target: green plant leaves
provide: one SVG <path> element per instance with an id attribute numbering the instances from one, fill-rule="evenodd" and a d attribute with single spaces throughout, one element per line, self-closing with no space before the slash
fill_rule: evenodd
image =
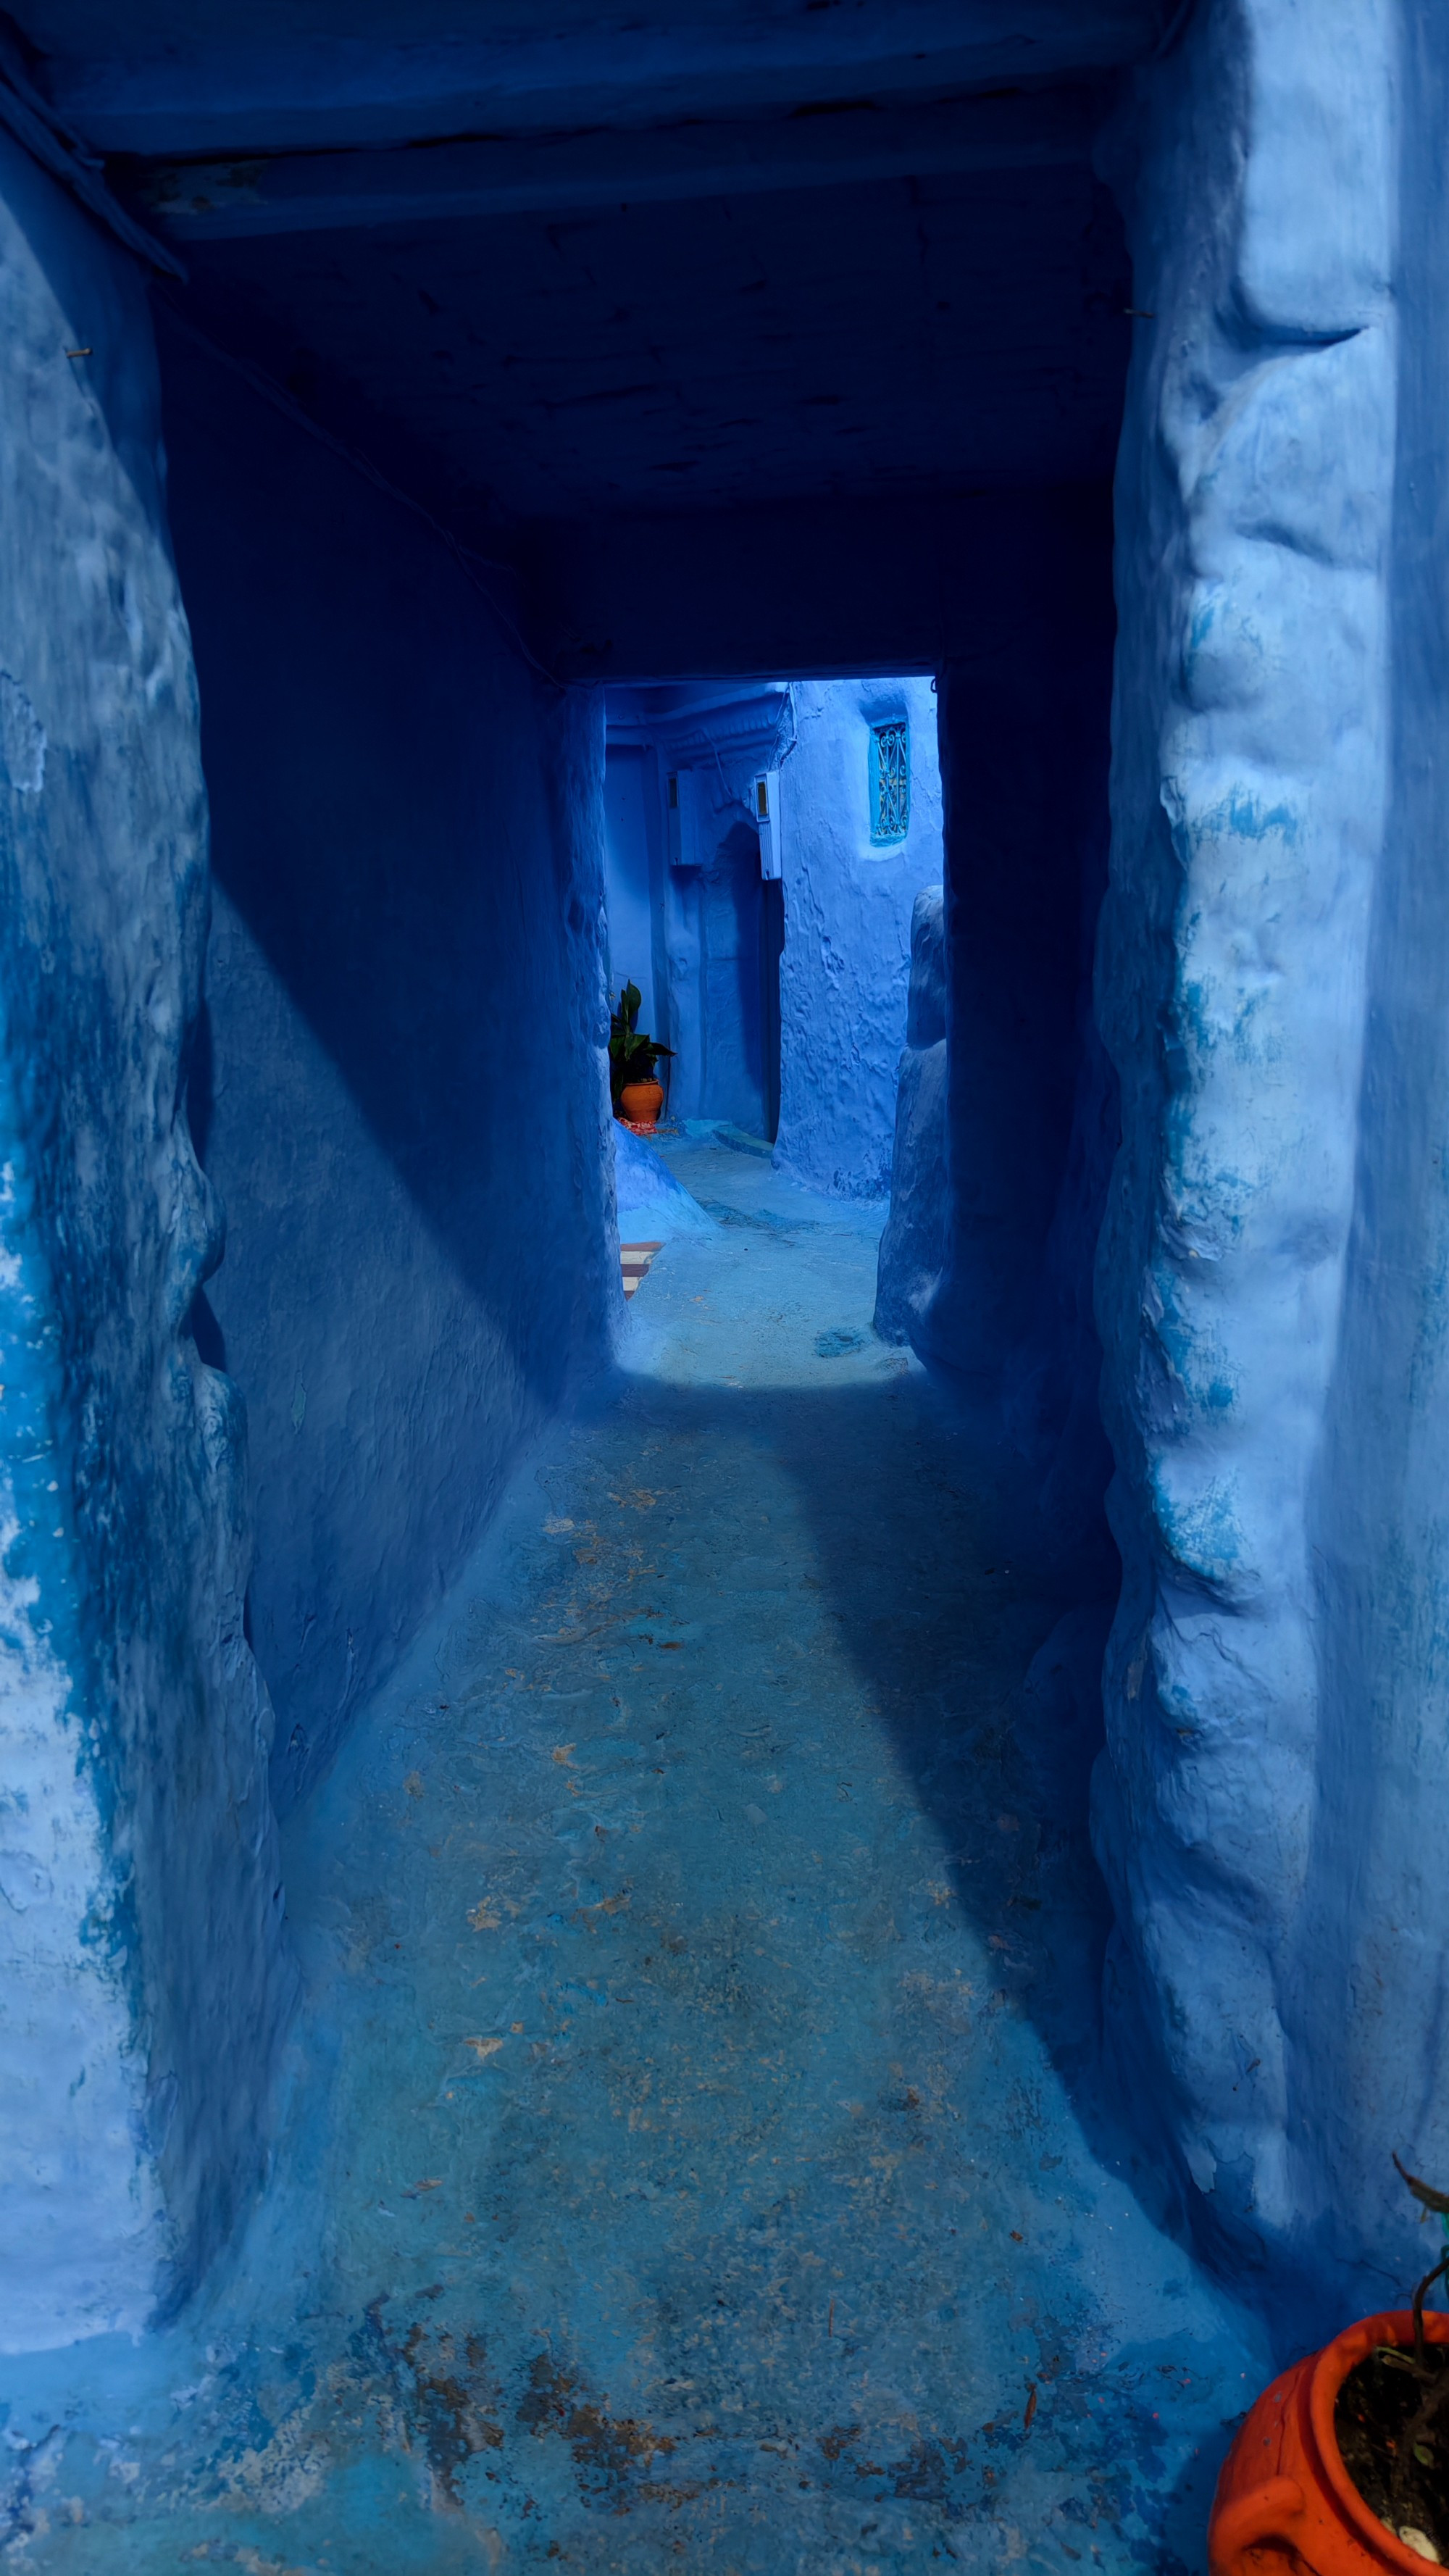
<path id="1" fill-rule="evenodd" d="M 652 1080 L 659 1058 L 672 1058 L 674 1051 L 648 1034 L 637 1029 L 637 1016 L 643 1000 L 640 989 L 630 980 L 621 989 L 618 1009 L 611 1014 L 611 1032 L 609 1042 L 611 1092 L 615 1105 L 626 1083 Z"/>

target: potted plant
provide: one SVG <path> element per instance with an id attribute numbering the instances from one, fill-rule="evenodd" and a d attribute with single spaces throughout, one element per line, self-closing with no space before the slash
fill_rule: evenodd
<path id="1" fill-rule="evenodd" d="M 1418 2284 L 1411 2308 L 1366 2318 L 1290 2369 L 1260 2396 L 1240 2430 L 1220 2475 L 1209 2528 L 1210 2576 L 1268 2576 L 1268 2571 L 1304 2571 L 1306 2576 L 1421 2576 L 1426 2563 L 1449 2565 L 1449 2314 L 1424 2312 L 1425 2293 L 1449 2270 L 1448 2251 Z M 1449 2197 L 1408 2174 L 1395 2156 L 1399 2172 L 1424 2209 L 1449 2221 Z"/>
<path id="2" fill-rule="evenodd" d="M 652 1132 L 664 1103 L 664 1089 L 655 1078 L 656 1063 L 662 1058 L 672 1058 L 673 1050 L 636 1027 L 642 1000 L 641 990 L 630 981 L 621 990 L 619 1006 L 611 1015 L 611 1034 L 609 1043 L 611 1094 L 615 1115 L 631 1127 Z"/>

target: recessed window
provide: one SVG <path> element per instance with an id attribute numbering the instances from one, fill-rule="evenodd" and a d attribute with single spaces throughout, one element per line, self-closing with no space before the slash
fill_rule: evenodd
<path id="1" fill-rule="evenodd" d="M 908 834 L 910 793 L 909 730 L 905 720 L 875 725 L 870 728 L 869 781 L 872 842 L 879 844 L 904 840 Z"/>

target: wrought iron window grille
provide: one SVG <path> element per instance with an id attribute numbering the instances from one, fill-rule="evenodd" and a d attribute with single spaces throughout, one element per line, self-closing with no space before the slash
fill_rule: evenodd
<path id="1" fill-rule="evenodd" d="M 909 730 L 905 720 L 871 726 L 870 731 L 870 780 L 871 842 L 885 845 L 905 839 L 909 828 L 910 783 Z"/>

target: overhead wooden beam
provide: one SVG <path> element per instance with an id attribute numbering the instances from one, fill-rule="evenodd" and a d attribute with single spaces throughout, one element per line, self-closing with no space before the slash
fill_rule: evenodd
<path id="1" fill-rule="evenodd" d="M 902 111 L 852 103 L 761 122 L 602 130 L 527 140 L 474 136 L 395 148 L 217 160 L 127 164 L 124 175 L 132 201 L 174 238 L 201 241 L 372 227 L 397 227 L 521 213 L 558 214 L 598 207 L 814 188 L 981 170 L 1048 166 L 1087 159 L 1095 120 L 1093 91 L 1075 89 L 960 99 Z"/>

